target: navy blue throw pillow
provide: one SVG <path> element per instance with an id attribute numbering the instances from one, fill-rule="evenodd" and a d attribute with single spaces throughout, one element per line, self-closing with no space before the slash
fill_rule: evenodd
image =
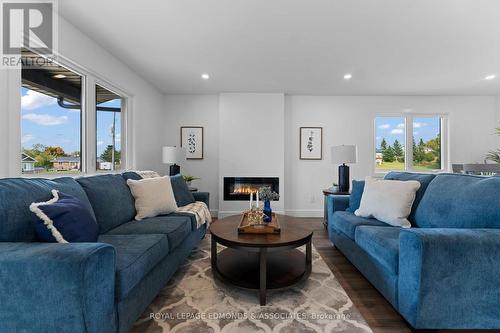
<path id="1" fill-rule="evenodd" d="M 178 174 L 170 177 L 172 187 L 178 208 L 195 202 L 195 199 L 193 195 L 190 191 L 182 175 Z"/>
<path id="2" fill-rule="evenodd" d="M 349 198 L 349 206 L 347 210 L 346 211 L 353 213 L 357 210 L 360 206 L 362 195 L 364 191 L 365 182 L 364 180 L 360 181 L 354 180 L 352 182 L 352 189 L 351 194 Z"/>
<path id="3" fill-rule="evenodd" d="M 35 224 L 35 231 L 40 241 L 45 242 L 57 242 L 61 243 L 84 242 L 96 242 L 98 235 L 98 226 L 95 219 L 89 211 L 78 198 L 52 189 L 53 198 L 47 202 L 33 203 L 30 206 L 31 215 Z"/>

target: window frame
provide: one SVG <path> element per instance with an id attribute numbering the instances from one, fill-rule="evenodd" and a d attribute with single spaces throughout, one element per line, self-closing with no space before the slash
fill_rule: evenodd
<path id="1" fill-rule="evenodd" d="M 449 171 L 449 148 L 448 144 L 449 140 L 448 129 L 448 114 L 444 113 L 384 113 L 382 114 L 376 114 L 373 119 L 372 148 L 373 155 L 372 158 L 372 171 L 374 176 L 383 176 L 392 171 L 428 173 L 445 172 Z M 377 170 L 376 159 L 377 139 L 376 141 L 377 131 L 377 118 L 403 118 L 405 126 L 405 166 L 404 170 L 387 170 L 385 171 Z M 411 144 L 413 141 L 413 122 L 414 118 L 434 118 L 440 117 L 441 151 L 441 168 L 439 169 L 426 171 L 416 170 L 413 167 L 413 145 Z"/>
<path id="2" fill-rule="evenodd" d="M 82 83 L 81 98 L 80 145 L 81 171 L 73 176 L 98 174 L 96 166 L 96 149 L 97 145 L 96 126 L 96 98 L 95 94 L 96 84 L 113 92 L 122 98 L 121 141 L 121 151 L 122 155 L 121 160 L 122 166 L 121 170 L 106 172 L 109 173 L 120 173 L 128 169 L 134 168 L 135 164 L 133 149 L 133 129 L 132 125 L 133 113 L 133 100 L 134 96 L 110 80 L 88 68 L 60 54 L 56 54 L 54 62 L 55 63 L 72 71 L 81 76 Z M 21 168 L 23 162 L 19 161 L 15 164 L 20 166 L 16 172 L 20 177 L 31 178 L 42 176 L 48 178 L 57 178 L 62 175 L 44 173 L 36 174 L 23 174 Z M 17 156 L 22 152 L 20 143 L 21 135 L 21 118 L 19 117 L 19 123 L 18 140 L 19 144 Z M 18 86 L 17 91 L 20 91 L 22 84 L 21 70 L 19 72 L 19 80 L 16 82 Z M 21 97 L 18 93 L 18 98 L 17 102 L 19 115 L 21 114 Z M 34 49 L 26 48 L 35 53 Z"/>
<path id="3" fill-rule="evenodd" d="M 120 170 L 110 170 L 105 173 L 118 173 L 122 172 L 128 168 L 129 154 L 128 138 L 129 130 L 128 110 L 130 109 L 130 98 L 118 88 L 110 85 L 110 84 L 99 79 L 95 79 L 93 88 L 94 98 L 94 110 L 93 112 L 95 116 L 94 123 L 94 147 L 95 151 L 93 157 L 93 163 L 94 173 L 103 173 L 103 171 L 97 170 L 97 116 L 95 92 L 97 86 L 99 86 L 121 97 L 121 101 L 120 140 L 121 167 Z"/>

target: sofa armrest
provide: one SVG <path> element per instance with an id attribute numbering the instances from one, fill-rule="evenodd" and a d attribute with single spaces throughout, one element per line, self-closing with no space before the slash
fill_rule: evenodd
<path id="1" fill-rule="evenodd" d="M 326 199 L 327 218 L 327 222 L 331 221 L 331 216 L 337 211 L 345 211 L 349 206 L 349 201 L 350 195 L 328 195 Z"/>
<path id="2" fill-rule="evenodd" d="M 349 203 L 350 195 L 337 195 L 333 194 L 327 196 L 327 207 L 329 214 L 331 211 L 332 215 L 335 211 L 344 211 L 349 207 Z"/>
<path id="3" fill-rule="evenodd" d="M 400 239 L 398 303 L 400 312 L 413 327 L 430 329 L 445 328 L 500 328 L 500 318 L 498 310 L 500 306 L 500 229 L 418 229 L 401 230 Z"/>
<path id="4" fill-rule="evenodd" d="M 193 192 L 193 195 L 196 201 L 199 201 L 204 202 L 210 209 L 209 204 L 209 196 L 210 196 L 209 192 Z"/>
<path id="5" fill-rule="evenodd" d="M 100 243 L 73 243 L 69 244 L 49 243 L 0 243 L 0 299 L 2 300 L 0 308 L 0 332 L 7 332 L 104 332 L 116 332 L 114 301 L 115 275 L 115 251 L 112 246 Z"/>

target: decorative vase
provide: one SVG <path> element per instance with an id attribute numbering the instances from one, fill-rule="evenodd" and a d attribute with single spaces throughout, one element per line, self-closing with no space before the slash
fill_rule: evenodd
<path id="1" fill-rule="evenodd" d="M 272 210 L 271 205 L 269 200 L 265 200 L 264 203 L 263 214 L 264 212 L 263 221 L 267 223 L 268 223 L 272 221 Z"/>
<path id="2" fill-rule="evenodd" d="M 191 187 L 192 181 L 186 181 L 187 186 L 190 187 Z"/>

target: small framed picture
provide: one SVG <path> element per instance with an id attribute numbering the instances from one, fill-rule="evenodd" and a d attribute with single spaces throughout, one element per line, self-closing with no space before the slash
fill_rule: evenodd
<path id="1" fill-rule="evenodd" d="M 204 142 L 203 131 L 203 127 L 197 126 L 182 126 L 181 129 L 181 147 L 185 148 L 186 152 L 186 159 L 190 160 L 197 159 L 203 159 L 203 146 Z"/>
<path id="2" fill-rule="evenodd" d="M 323 142 L 322 137 L 322 127 L 300 127 L 300 160 L 322 160 L 322 146 Z"/>

